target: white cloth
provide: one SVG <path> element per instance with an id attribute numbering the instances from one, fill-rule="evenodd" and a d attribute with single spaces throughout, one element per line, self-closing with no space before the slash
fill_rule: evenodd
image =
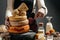
<path id="1" fill-rule="evenodd" d="M 40 12 L 44 14 L 45 12 L 46 11 L 42 8 L 37 11 Z"/>
<path id="2" fill-rule="evenodd" d="M 10 10 L 6 10 L 6 17 L 8 17 L 12 16 L 12 12 Z"/>
<path id="3" fill-rule="evenodd" d="M 48 10 L 47 10 L 47 7 L 45 6 L 45 3 L 44 0 L 38 0 L 37 2 L 39 2 L 39 4 L 38 5 L 41 5 L 37 7 L 39 8 L 38 12 L 42 12 L 44 15 L 47 15 Z M 44 7 L 44 8 L 41 8 Z M 45 9 L 44 9 L 45 8 Z"/>
<path id="4" fill-rule="evenodd" d="M 40 12 L 44 14 L 44 16 L 47 15 L 47 7 L 46 9 L 42 8 L 37 11 Z"/>
<path id="5" fill-rule="evenodd" d="M 48 12 L 47 7 L 45 6 L 45 3 L 44 0 L 34 0 L 34 3 L 33 3 L 33 8 L 35 8 L 36 3 L 38 7 L 38 12 L 40 12 L 44 14 L 44 16 L 47 15 L 47 12 Z M 44 7 L 44 8 L 41 7 Z M 44 8 L 46 8 L 44 9 Z M 36 10 L 36 9 L 35 9 Z"/>

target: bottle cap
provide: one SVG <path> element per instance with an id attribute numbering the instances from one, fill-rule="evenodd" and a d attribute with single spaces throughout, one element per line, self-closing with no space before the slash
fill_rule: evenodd
<path id="1" fill-rule="evenodd" d="M 43 26 L 44 23 L 43 22 L 39 22 L 39 26 Z"/>

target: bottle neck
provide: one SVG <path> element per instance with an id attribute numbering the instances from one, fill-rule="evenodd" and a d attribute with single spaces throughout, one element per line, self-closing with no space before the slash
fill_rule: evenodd
<path id="1" fill-rule="evenodd" d="M 39 24 L 38 31 L 39 33 L 43 33 L 44 31 L 43 22 L 40 22 Z"/>

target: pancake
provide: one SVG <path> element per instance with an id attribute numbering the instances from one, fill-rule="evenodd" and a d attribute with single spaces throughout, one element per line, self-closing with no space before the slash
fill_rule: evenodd
<path id="1" fill-rule="evenodd" d="M 22 21 L 27 19 L 27 16 L 14 16 L 16 17 L 11 16 L 10 18 L 9 16 L 9 21 Z"/>
<path id="2" fill-rule="evenodd" d="M 10 25 L 13 26 L 23 26 L 29 24 L 29 21 L 27 19 L 23 21 L 10 21 Z"/>
<path id="3" fill-rule="evenodd" d="M 9 27 L 8 32 L 13 33 L 23 33 L 28 32 L 30 28 L 29 25 L 23 25 L 25 26 L 16 27 L 12 27 L 14 26 Z"/>

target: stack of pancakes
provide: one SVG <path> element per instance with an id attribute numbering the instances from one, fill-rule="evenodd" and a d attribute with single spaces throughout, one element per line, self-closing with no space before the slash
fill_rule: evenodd
<path id="1" fill-rule="evenodd" d="M 29 31 L 29 22 L 26 15 L 26 11 L 27 11 L 27 9 L 24 9 L 24 7 L 23 7 L 25 5 L 25 8 L 26 8 L 26 4 L 24 3 L 21 4 L 21 6 L 13 11 L 13 13 L 12 13 L 13 16 L 9 17 L 9 21 L 11 26 L 9 28 L 8 30 L 10 33 L 24 33 Z M 23 9 L 21 10 L 21 8 Z M 23 7 L 23 8 L 22 7 Z"/>

